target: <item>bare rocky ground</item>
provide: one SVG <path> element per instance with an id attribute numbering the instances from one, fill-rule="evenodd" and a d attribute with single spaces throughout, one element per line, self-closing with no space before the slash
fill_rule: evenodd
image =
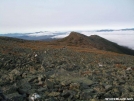
<path id="1" fill-rule="evenodd" d="M 127 55 L 118 55 L 108 56 L 104 54 L 99 54 L 82 52 L 78 52 L 65 48 L 55 49 L 47 48 L 41 51 L 32 51 L 27 49 L 25 50 L 19 50 L 21 54 L 15 55 L 11 53 L 5 54 L 0 53 L 0 101 L 103 101 L 107 98 L 134 98 L 134 57 Z"/>

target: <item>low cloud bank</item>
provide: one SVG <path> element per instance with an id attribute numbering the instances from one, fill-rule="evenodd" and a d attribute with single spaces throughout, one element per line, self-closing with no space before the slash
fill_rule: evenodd
<path id="1" fill-rule="evenodd" d="M 82 32 L 80 33 L 84 34 L 88 36 L 93 35 L 98 35 L 106 39 L 116 43 L 120 45 L 128 47 L 134 49 L 134 31 L 113 31 L 111 32 Z"/>
<path id="2" fill-rule="evenodd" d="M 60 35 L 53 36 L 52 38 L 56 38 L 57 39 L 67 37 L 70 33 L 71 32 L 66 32 Z"/>

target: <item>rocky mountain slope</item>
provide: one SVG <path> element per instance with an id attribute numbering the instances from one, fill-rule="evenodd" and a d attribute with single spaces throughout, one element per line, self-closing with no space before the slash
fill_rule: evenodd
<path id="1" fill-rule="evenodd" d="M 90 47 L 87 47 L 87 44 L 90 46 L 90 42 L 92 41 L 92 37 L 97 37 L 95 36 L 88 37 L 80 34 L 72 34 L 67 38 L 60 40 L 56 41 L 55 43 L 51 42 L 50 43 L 42 41 L 28 41 L 16 39 L 6 38 L 0 38 L 0 97 L 0 101 L 60 101 L 103 101 L 107 98 L 134 98 L 134 56 L 105 51 L 104 50 L 94 49 L 94 44 Z M 70 36 L 76 36 L 74 40 L 73 38 L 74 45 L 68 45 L 69 40 Z M 80 42 L 74 44 L 76 40 L 80 39 L 86 46 L 82 47 L 84 46 Z M 81 39 L 81 35 L 83 39 L 85 40 Z"/>

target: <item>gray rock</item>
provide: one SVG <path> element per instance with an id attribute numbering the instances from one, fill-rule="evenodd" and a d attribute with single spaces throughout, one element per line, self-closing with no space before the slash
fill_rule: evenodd
<path id="1" fill-rule="evenodd" d="M 18 69 L 14 69 L 9 73 L 16 75 L 20 75 L 21 74 L 20 71 L 16 70 Z"/>
<path id="2" fill-rule="evenodd" d="M 71 81 L 65 80 L 67 81 L 63 81 L 60 83 L 62 86 L 66 86 L 70 85 Z"/>
<path id="3" fill-rule="evenodd" d="M 108 91 L 112 89 L 112 85 L 106 85 L 105 88 L 106 91 Z"/>
<path id="4" fill-rule="evenodd" d="M 80 88 L 80 84 L 78 83 L 71 83 L 69 89 L 71 90 L 75 89 L 79 89 Z"/>
<path id="5" fill-rule="evenodd" d="M 52 92 L 48 94 L 48 96 L 52 96 L 55 97 L 60 95 L 60 93 L 58 92 Z"/>
<path id="6" fill-rule="evenodd" d="M 48 79 L 46 79 L 45 82 L 47 86 L 49 89 L 53 89 L 54 85 L 54 83 Z"/>
<path id="7" fill-rule="evenodd" d="M 1 89 L 0 91 L 0 96 L 1 100 L 6 100 L 7 99 L 5 95 L 3 93 Z"/>
<path id="8" fill-rule="evenodd" d="M 31 86 L 29 82 L 25 79 L 22 80 L 18 82 L 17 81 L 18 92 L 21 94 L 28 93 L 29 90 L 31 90 Z"/>
<path id="9" fill-rule="evenodd" d="M 7 97 L 9 99 L 12 101 L 24 101 L 24 97 L 16 92 L 17 93 L 8 94 Z"/>
<path id="10" fill-rule="evenodd" d="M 122 80 L 122 79 L 118 81 L 119 83 L 119 85 L 125 84 L 125 80 Z"/>
<path id="11" fill-rule="evenodd" d="M 23 78 L 27 77 L 27 73 L 24 72 L 22 75 Z"/>
<path id="12" fill-rule="evenodd" d="M 39 75 L 38 77 L 38 81 L 45 81 L 45 77 L 43 75 Z"/>
<path id="13" fill-rule="evenodd" d="M 47 87 L 42 87 L 37 90 L 39 92 L 43 92 L 47 90 Z"/>
<path id="14" fill-rule="evenodd" d="M 104 94 L 104 98 L 113 98 L 113 95 L 109 92 L 108 92 Z"/>
<path id="15" fill-rule="evenodd" d="M 62 94 L 62 95 L 64 98 L 68 98 L 70 95 L 70 91 L 68 90 L 64 90 Z"/>
<path id="16" fill-rule="evenodd" d="M 83 91 L 80 95 L 80 99 L 83 100 L 89 100 L 93 97 L 91 97 L 91 92 L 85 91 Z"/>
<path id="17" fill-rule="evenodd" d="M 87 89 L 89 89 L 89 86 L 87 84 L 83 84 L 83 82 L 80 86 L 81 91 L 82 90 Z"/>
<path id="18" fill-rule="evenodd" d="M 37 81 L 38 77 L 34 77 L 30 79 L 29 82 L 35 82 L 36 79 Z"/>

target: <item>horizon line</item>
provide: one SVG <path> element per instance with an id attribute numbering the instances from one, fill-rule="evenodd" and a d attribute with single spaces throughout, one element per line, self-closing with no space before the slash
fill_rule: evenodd
<path id="1" fill-rule="evenodd" d="M 131 29 L 129 30 L 134 29 L 134 27 L 126 27 L 124 28 L 103 28 L 89 29 L 64 29 L 64 31 L 61 27 L 61 30 L 56 29 L 58 30 L 55 29 L 55 30 L 50 29 L 52 30 L 48 29 L 50 30 L 33 30 L 29 31 L 31 30 L 27 31 L 29 30 L 25 31 L 27 30 L 23 31 L 25 30 L 21 31 L 17 31 L 3 32 L 4 31 L 0 32 L 0 34 L 8 34 L 17 33 L 15 34 L 20 33 L 30 33 L 43 32 L 62 32 L 75 31 L 95 31 L 99 30 L 97 31 L 102 30 L 111 30 L 115 31 L 113 30 L 118 31 L 125 29 L 127 30 L 128 28 L 128 30 Z"/>

